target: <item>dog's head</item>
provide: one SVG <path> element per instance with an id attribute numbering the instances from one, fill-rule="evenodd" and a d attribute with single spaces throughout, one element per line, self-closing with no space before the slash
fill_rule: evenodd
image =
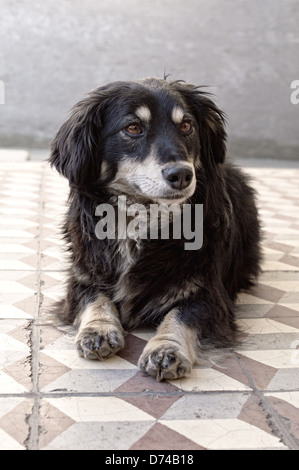
<path id="1" fill-rule="evenodd" d="M 69 179 L 71 185 L 79 190 L 91 187 L 107 187 L 124 194 L 161 202 L 181 202 L 191 197 L 196 190 L 197 174 L 202 171 L 208 172 L 224 161 L 225 155 L 225 144 L 224 115 L 212 101 L 200 89 L 182 82 L 170 82 L 160 79 L 151 78 L 133 82 L 116 82 L 96 89 L 74 107 L 70 117 L 62 126 L 53 142 L 50 163 L 62 174 Z"/>

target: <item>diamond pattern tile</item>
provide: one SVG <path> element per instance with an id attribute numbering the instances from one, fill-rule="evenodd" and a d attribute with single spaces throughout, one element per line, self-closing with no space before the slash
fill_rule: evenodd
<path id="1" fill-rule="evenodd" d="M 78 357 L 70 334 L 43 322 L 42 317 L 53 301 L 62 294 L 66 263 L 58 228 L 62 221 L 68 189 L 66 181 L 41 162 L 0 163 L 0 449 L 43 449 L 138 450 L 186 450 L 195 452 L 204 449 L 299 449 L 299 224 L 297 220 L 299 207 L 299 169 L 247 168 L 258 193 L 258 202 L 264 230 L 263 251 L 263 269 L 257 287 L 239 295 L 236 315 L 244 337 L 234 352 L 206 366 L 195 367 L 189 378 L 159 383 L 137 369 L 137 360 L 146 343 L 154 333 L 153 329 L 139 329 L 126 336 L 126 348 L 105 362 L 88 361 Z"/>

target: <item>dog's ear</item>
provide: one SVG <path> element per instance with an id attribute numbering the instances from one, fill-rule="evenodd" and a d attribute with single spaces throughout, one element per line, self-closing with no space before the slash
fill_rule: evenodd
<path id="1" fill-rule="evenodd" d="M 71 112 L 69 119 L 63 124 L 52 143 L 49 161 L 51 165 L 55 167 L 59 173 L 68 178 L 70 185 L 78 187 L 84 186 L 89 182 L 93 182 L 99 176 L 101 164 L 101 130 L 104 111 L 109 101 L 110 97 L 109 89 L 106 86 L 92 91 L 87 97 L 75 105 Z"/>
<path id="2" fill-rule="evenodd" d="M 224 162 L 226 153 L 226 146 L 225 115 L 215 104 L 209 97 L 209 93 L 203 92 L 199 88 L 192 85 L 180 83 L 178 90 L 183 96 L 198 123 L 202 157 L 209 161 L 215 162 L 216 164 Z"/>

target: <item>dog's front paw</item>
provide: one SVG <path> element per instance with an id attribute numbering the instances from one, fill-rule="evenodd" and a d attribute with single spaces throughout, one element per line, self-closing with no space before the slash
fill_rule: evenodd
<path id="1" fill-rule="evenodd" d="M 179 349 L 177 345 L 171 343 L 167 344 L 156 345 L 153 348 L 149 341 L 149 343 L 145 348 L 139 360 L 138 365 L 141 369 L 151 376 L 156 378 L 158 381 L 175 379 L 190 375 L 192 368 L 192 363 Z"/>
<path id="2" fill-rule="evenodd" d="M 100 324 L 97 328 L 87 327 L 81 330 L 76 337 L 76 344 L 77 350 L 80 356 L 89 359 L 103 360 L 116 354 L 119 350 L 123 348 L 125 343 L 122 331 L 114 326 L 112 324 L 108 329 L 106 324 L 103 328 Z"/>

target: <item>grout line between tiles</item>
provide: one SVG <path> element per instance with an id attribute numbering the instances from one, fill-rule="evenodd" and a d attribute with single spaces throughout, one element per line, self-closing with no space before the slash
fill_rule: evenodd
<path id="1" fill-rule="evenodd" d="M 291 450 L 299 450 L 299 446 L 294 439 L 280 417 L 267 399 L 262 392 L 256 391 L 256 392 L 259 397 L 261 401 L 261 405 L 264 411 L 268 413 L 267 420 L 269 425 L 276 436 L 281 438 L 281 441 Z"/>
<path id="2" fill-rule="evenodd" d="M 38 210 L 39 229 L 38 236 L 38 259 L 36 273 L 37 293 L 35 317 L 31 323 L 31 371 L 33 404 L 31 415 L 26 419 L 29 427 L 28 436 L 25 445 L 28 450 L 38 450 L 39 446 L 39 413 L 40 405 L 39 382 L 40 363 L 39 362 L 40 336 L 40 327 L 37 321 L 39 314 L 42 296 L 41 291 L 41 245 L 43 226 L 44 211 L 43 210 L 45 201 L 44 200 L 45 164 L 41 168 L 40 193 L 40 202 Z"/>
<path id="3" fill-rule="evenodd" d="M 258 390 L 253 379 L 246 369 L 243 365 L 240 359 L 236 353 L 235 355 L 236 359 L 240 367 L 247 378 L 249 382 L 250 386 L 252 390 L 252 394 L 257 396 L 259 399 L 259 405 L 267 414 L 267 421 L 274 435 L 280 438 L 283 443 L 291 450 L 298 450 L 299 446 L 293 438 L 281 419 L 271 405 L 264 395 L 264 393 L 275 393 L 275 391 L 263 390 L 265 391 Z"/>
<path id="4" fill-rule="evenodd" d="M 238 395 L 243 394 L 254 395 L 260 394 L 263 398 L 264 393 L 271 394 L 288 392 L 286 393 L 298 392 L 298 389 L 286 390 L 276 389 L 278 390 L 242 390 L 242 391 L 234 389 L 228 390 L 187 391 L 178 389 L 177 391 L 164 391 L 151 390 L 136 392 L 120 392 L 116 391 L 106 392 L 69 392 L 69 391 L 37 392 L 12 393 L 0 394 L 0 398 L 10 398 L 14 397 L 46 399 L 49 398 L 74 397 L 72 398 L 81 397 L 87 397 L 91 398 L 102 397 L 113 397 L 113 396 L 121 398 L 128 397 L 144 397 L 148 396 L 161 397 L 173 397 L 186 395 L 199 397 L 207 395 L 229 395 L 233 394 Z"/>

